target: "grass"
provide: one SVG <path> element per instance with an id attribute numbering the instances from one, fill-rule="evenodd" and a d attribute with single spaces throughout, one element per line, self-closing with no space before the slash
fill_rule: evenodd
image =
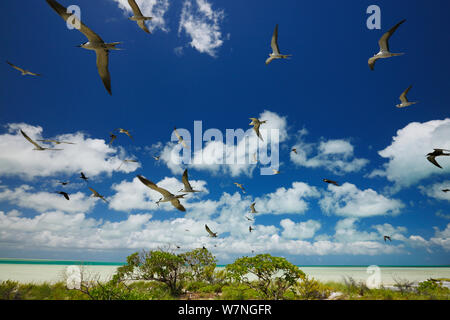
<path id="1" fill-rule="evenodd" d="M 202 300 L 214 299 L 219 300 L 262 300 L 261 295 L 255 290 L 244 284 L 229 283 L 212 285 L 205 282 L 190 282 L 186 283 L 182 294 L 178 296 L 172 296 L 165 285 L 151 281 L 138 281 L 125 285 L 115 285 L 108 283 L 92 287 L 89 295 L 78 290 L 68 290 L 63 282 L 35 284 L 23 284 L 12 281 L 2 281 L 0 285 L 0 299 L 5 300 L 79 300 L 100 299 L 151 300 L 177 300 L 181 299 Z M 307 278 L 286 292 L 283 298 L 293 300 L 327 299 L 334 291 L 342 294 L 336 299 L 345 300 L 450 300 L 450 289 L 444 287 L 438 282 L 429 280 L 420 283 L 418 287 L 413 287 L 403 280 L 397 280 L 397 291 L 386 288 L 370 289 L 362 282 L 358 282 L 351 278 L 347 278 L 344 282 L 330 282 L 322 283 L 314 279 Z"/>

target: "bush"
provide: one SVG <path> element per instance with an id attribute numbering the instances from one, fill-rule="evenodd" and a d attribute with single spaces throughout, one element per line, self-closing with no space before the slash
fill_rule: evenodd
<path id="1" fill-rule="evenodd" d="M 286 291 L 291 287 L 296 284 L 300 278 L 304 278 L 305 274 L 296 266 L 287 261 L 285 258 L 278 257 L 274 257 L 268 254 L 261 254 L 253 257 L 244 257 L 236 260 L 233 264 L 227 265 L 226 269 L 230 279 L 239 283 L 243 283 L 249 287 L 255 289 L 264 299 L 282 299 Z M 258 279 L 254 281 L 249 281 L 247 274 L 253 274 Z"/>
<path id="2" fill-rule="evenodd" d="M 439 297 L 444 299 L 448 299 L 450 294 L 450 289 L 443 287 L 442 283 L 438 281 L 427 280 L 427 281 L 420 282 L 418 287 L 417 289 L 417 293 L 421 295 L 427 296 L 431 299 L 436 299 Z"/>
<path id="3" fill-rule="evenodd" d="M 306 276 L 293 287 L 293 293 L 301 299 L 310 300 L 314 300 L 327 299 L 330 294 L 330 289 L 313 278 L 308 278 L 310 277 Z"/>

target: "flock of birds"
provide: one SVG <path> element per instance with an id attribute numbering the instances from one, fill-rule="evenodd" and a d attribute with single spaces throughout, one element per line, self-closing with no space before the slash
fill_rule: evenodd
<path id="1" fill-rule="evenodd" d="M 111 79 L 108 67 L 110 50 L 119 50 L 116 46 L 121 43 L 117 42 L 107 43 L 93 31 L 84 24 L 75 16 L 69 14 L 66 8 L 54 0 L 45 0 L 51 8 L 68 23 L 79 26 L 78 30 L 86 36 L 88 41 L 78 46 L 85 49 L 95 51 L 97 59 L 97 70 L 108 93 L 112 95 L 111 86 Z M 183 194 L 174 194 L 163 188 L 159 187 L 154 183 L 141 175 L 136 176 L 147 187 L 163 195 L 156 203 L 169 202 L 178 210 L 185 212 L 185 208 L 180 201 L 189 193 L 196 193 L 201 191 L 193 189 L 188 178 L 188 169 L 184 170 L 181 181 L 185 187 L 178 192 Z M 398 27 L 407 20 L 402 20 L 393 27 L 378 40 L 380 51 L 368 60 L 368 64 L 371 70 L 374 70 L 376 60 L 402 55 L 405 53 L 392 53 L 389 48 L 389 40 Z M 134 0 L 127 0 L 134 15 L 128 19 L 136 22 L 139 27 L 147 33 L 151 33 L 145 23 L 153 17 L 145 17 Z M 269 54 L 269 58 L 265 61 L 266 65 L 277 59 L 287 59 L 293 55 L 281 54 L 278 44 L 278 23 L 272 35 L 271 43 L 272 53 Z M 433 152 L 427 154 L 427 159 L 434 165 L 442 169 L 435 157 L 450 156 L 450 150 L 436 148 Z M 409 101 L 406 96 L 413 86 L 409 86 L 399 97 L 401 103 L 396 105 L 397 108 L 405 108 L 417 103 Z M 264 141 L 259 128 L 268 121 L 255 118 L 250 118 L 254 130 L 258 138 Z M 43 151 L 47 150 L 58 151 L 62 149 L 43 147 L 29 137 L 24 131 L 20 130 L 21 134 L 31 143 L 35 146 L 35 150 Z M 22 75 L 41 76 L 39 74 L 26 70 L 7 61 L 10 66 L 20 71 Z M 36 141 L 47 143 L 52 143 L 56 145 L 65 144 L 74 144 L 71 142 L 46 139 Z M 189 148 L 175 127 L 174 132 L 178 139 L 178 143 L 184 147 Z M 133 139 L 128 129 L 119 128 L 114 130 Z M 217 237 L 218 233 L 212 231 L 205 223 L 205 229 L 211 238 Z M 108 202 L 105 198 L 91 187 L 92 197 L 96 197 Z M 259 212 L 255 209 L 256 202 L 252 202 L 249 213 L 254 215 Z M 337 181 L 326 179 L 322 181 L 339 187 L 340 185 Z M 56 191 L 61 195 L 70 200 L 69 193 L 62 191 Z M 109 146 L 118 136 L 111 132 Z M 244 186 L 237 182 L 233 183 L 246 194 Z M 87 183 L 88 177 L 81 171 L 80 178 Z M 128 162 L 139 162 L 134 159 L 125 159 L 122 164 Z M 253 222 L 255 217 L 244 216 L 248 221 Z M 391 240 L 390 236 L 384 236 L 384 241 Z M 292 147 L 291 152 L 297 154 L 297 149 Z M 159 160 L 161 156 L 153 156 L 155 160 Z M 255 230 L 250 224 L 249 232 Z M 59 182 L 64 186 L 70 182 Z M 273 169 L 275 175 L 281 172 Z M 449 193 L 449 188 L 441 190 Z M 254 154 L 254 161 L 258 162 Z"/>

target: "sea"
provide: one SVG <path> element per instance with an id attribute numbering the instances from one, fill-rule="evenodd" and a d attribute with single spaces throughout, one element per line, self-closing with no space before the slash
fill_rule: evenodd
<path id="1" fill-rule="evenodd" d="M 83 274 L 84 279 L 95 279 L 101 281 L 108 281 L 115 273 L 118 268 L 126 263 L 120 262 L 78 261 L 61 260 L 17 259 L 0 258 L 0 282 L 8 280 L 16 281 L 22 283 L 53 283 L 67 280 L 75 272 L 79 272 Z M 373 283 L 377 281 L 381 285 L 388 287 L 392 286 L 398 281 L 408 280 L 417 284 L 430 278 L 435 279 L 443 278 L 450 279 L 450 265 L 438 266 L 419 265 L 417 266 L 391 266 L 387 265 L 373 266 L 347 265 L 323 265 L 305 266 L 297 266 L 307 275 L 322 282 L 345 282 L 345 280 L 351 278 L 357 281 L 363 281 Z M 226 265 L 218 265 L 217 269 L 223 269 Z"/>

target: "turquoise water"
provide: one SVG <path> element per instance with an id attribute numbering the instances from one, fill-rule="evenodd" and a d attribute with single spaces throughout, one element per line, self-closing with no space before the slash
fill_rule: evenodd
<path id="1" fill-rule="evenodd" d="M 32 259 L 16 259 L 0 258 L 0 264 L 16 264 L 57 265 L 81 265 L 114 266 L 121 266 L 127 264 L 124 262 L 114 262 L 92 261 L 61 260 Z M 450 265 L 378 265 L 379 267 L 394 268 L 446 268 L 450 267 Z M 340 268 L 338 267 L 347 268 L 356 267 L 360 268 L 364 268 L 370 265 L 298 265 L 298 267 L 331 268 Z M 226 265 L 217 265 L 217 267 L 226 267 Z"/>

